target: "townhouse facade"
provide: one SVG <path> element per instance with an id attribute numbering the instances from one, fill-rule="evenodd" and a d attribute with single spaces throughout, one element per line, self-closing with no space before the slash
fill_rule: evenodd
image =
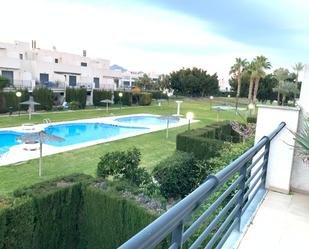
<path id="1" fill-rule="evenodd" d="M 109 60 L 101 59 L 95 59 L 87 57 L 85 49 L 82 56 L 80 55 L 57 51 L 55 47 L 51 50 L 36 48 L 36 41 L 32 41 L 31 47 L 29 43 L 17 41 L 13 43 L 0 43 L 0 74 L 10 80 L 11 84 L 18 88 L 27 88 L 31 91 L 36 86 L 41 84 L 60 92 L 66 87 L 83 87 L 89 89 L 114 89 L 117 81 L 121 78 L 121 72 L 110 69 L 110 64 Z"/>

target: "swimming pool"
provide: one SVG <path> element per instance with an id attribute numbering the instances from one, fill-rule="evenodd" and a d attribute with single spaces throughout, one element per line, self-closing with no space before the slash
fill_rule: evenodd
<path id="1" fill-rule="evenodd" d="M 65 139 L 63 142 L 46 142 L 46 144 L 57 146 L 65 146 L 103 139 L 111 138 L 117 136 L 121 136 L 121 135 L 134 133 L 145 130 L 149 128 L 139 127 L 131 127 L 114 125 L 110 124 L 100 123 L 65 123 L 67 124 L 51 125 L 44 130 L 49 134 L 61 137 Z"/>
<path id="2" fill-rule="evenodd" d="M 24 134 L 22 133 L 11 131 L 0 131 L 0 154 L 2 154 L 10 150 L 9 149 L 9 148 L 15 145 L 20 144 L 16 139 L 19 135 L 20 136 Z"/>
<path id="3" fill-rule="evenodd" d="M 123 123 L 139 125 L 149 125 L 153 126 L 160 125 L 166 125 L 166 122 L 168 121 L 160 119 L 160 116 L 152 116 L 148 115 L 150 116 L 135 116 L 123 117 L 115 119 L 115 121 Z M 169 123 L 171 124 L 175 123 L 173 124 L 180 122 L 177 120 L 170 120 Z"/>

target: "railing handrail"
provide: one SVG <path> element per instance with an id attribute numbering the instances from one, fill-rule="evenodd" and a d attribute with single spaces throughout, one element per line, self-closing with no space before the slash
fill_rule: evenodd
<path id="1" fill-rule="evenodd" d="M 198 205 L 205 201 L 212 191 L 217 187 L 223 184 L 233 175 L 243 167 L 245 163 L 256 155 L 265 145 L 269 144 L 274 137 L 287 125 L 282 121 L 275 130 L 268 135 L 263 137 L 260 141 L 238 158 L 216 174 L 208 177 L 204 183 L 170 209 L 168 210 L 158 218 L 118 248 L 121 249 L 131 249 L 152 248 L 158 244 L 168 236 L 171 232 L 175 230 L 179 223 L 185 221 L 194 210 L 200 206 Z"/>

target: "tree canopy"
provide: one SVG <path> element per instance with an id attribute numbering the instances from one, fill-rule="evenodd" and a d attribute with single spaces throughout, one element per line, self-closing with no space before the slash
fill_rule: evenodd
<path id="1" fill-rule="evenodd" d="M 213 95 L 219 92 L 219 85 L 218 78 L 217 74 L 209 75 L 206 70 L 195 68 L 189 69 L 191 68 L 184 69 L 184 68 L 178 71 L 172 72 L 170 75 L 170 81 L 171 87 L 176 95 L 180 95 L 198 97 L 203 97 L 209 95 Z"/>

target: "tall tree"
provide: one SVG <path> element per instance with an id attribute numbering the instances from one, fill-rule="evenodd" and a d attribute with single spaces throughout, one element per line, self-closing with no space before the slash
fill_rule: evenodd
<path id="1" fill-rule="evenodd" d="M 255 103 L 256 103 L 257 94 L 258 92 L 260 79 L 265 77 L 266 75 L 265 70 L 271 68 L 271 64 L 265 56 L 261 55 L 262 56 L 257 56 L 254 60 L 256 65 L 255 72 L 255 76 L 254 89 L 252 102 Z"/>
<path id="2" fill-rule="evenodd" d="M 229 73 L 230 75 L 233 74 L 237 79 L 237 92 L 236 97 L 238 98 L 240 97 L 241 83 L 241 79 L 244 71 L 248 64 L 248 61 L 246 59 L 236 58 L 235 64 L 233 65 L 232 66 Z"/>
<path id="3" fill-rule="evenodd" d="M 158 81 L 158 83 L 157 83 L 160 90 L 162 91 L 167 89 L 168 91 L 171 87 L 170 76 L 168 75 L 163 75 L 165 74 L 161 75 L 160 74 Z"/>
<path id="4" fill-rule="evenodd" d="M 256 71 L 257 73 L 256 68 L 257 68 L 256 64 L 256 61 L 252 61 L 247 67 L 246 70 L 250 75 L 249 86 L 248 95 L 248 99 L 251 103 L 252 101 L 252 96 L 254 83 L 256 76 Z"/>
<path id="5" fill-rule="evenodd" d="M 298 83 L 299 72 L 300 72 L 304 69 L 304 65 L 300 62 L 299 62 L 295 64 L 293 68 L 296 72 L 296 82 Z"/>

